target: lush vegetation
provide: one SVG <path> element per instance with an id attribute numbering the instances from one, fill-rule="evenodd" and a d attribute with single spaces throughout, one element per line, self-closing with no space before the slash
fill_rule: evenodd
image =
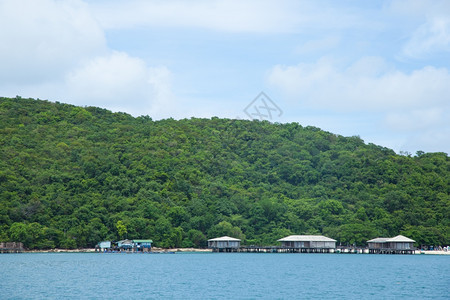
<path id="1" fill-rule="evenodd" d="M 450 244 L 449 156 L 444 153 L 418 153 L 414 156 L 397 154 L 392 150 L 371 144 L 367 145 L 358 137 L 344 137 L 294 123 L 287 124 L 214 118 L 154 121 L 148 116 L 138 118 L 94 107 L 83 108 L 70 105 L 17 97 L 0 99 L 0 241 L 21 241 L 29 248 L 60 248 L 92 247 L 101 240 L 117 240 L 123 238 L 150 238 L 160 247 L 204 247 L 208 238 L 226 235 L 242 238 L 245 244 L 275 245 L 277 239 L 290 234 L 323 234 L 336 239 L 339 243 L 363 245 L 370 238 L 403 234 L 416 240 L 418 245 Z"/>

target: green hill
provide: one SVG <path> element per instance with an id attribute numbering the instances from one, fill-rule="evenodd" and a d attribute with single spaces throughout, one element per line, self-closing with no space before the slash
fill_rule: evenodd
<path id="1" fill-rule="evenodd" d="M 229 235 L 242 238 L 245 244 L 273 245 L 277 239 L 289 234 L 320 233 L 336 239 L 343 244 L 364 245 L 366 240 L 376 237 L 403 234 L 416 240 L 418 245 L 450 245 L 450 160 L 446 153 L 418 153 L 415 157 L 398 155 L 392 150 L 364 142 L 358 137 L 345 137 L 295 123 L 285 124 L 215 118 L 153 121 L 150 117 L 135 117 L 94 107 L 83 108 L 70 105 L 17 97 L 13 99 L 0 98 L 0 241 L 22 241 L 28 248 L 61 248 L 91 247 L 101 240 L 127 238 L 152 238 L 158 247 L 204 247 L 206 239 L 222 235 Z"/>

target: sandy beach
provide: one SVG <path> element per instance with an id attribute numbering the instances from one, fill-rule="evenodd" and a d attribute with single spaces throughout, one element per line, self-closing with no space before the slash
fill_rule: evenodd
<path id="1" fill-rule="evenodd" d="M 450 255 L 450 251 L 445 251 L 441 250 L 435 251 L 437 250 L 416 250 L 416 253 L 414 254 L 419 254 L 436 255 Z"/>
<path id="2" fill-rule="evenodd" d="M 167 249 L 167 250 L 167 251 L 174 252 L 199 252 L 203 253 L 212 252 L 212 249 L 208 249 L 190 248 L 175 248 L 173 249 Z M 166 250 L 166 249 L 162 249 L 164 250 L 162 251 Z"/>

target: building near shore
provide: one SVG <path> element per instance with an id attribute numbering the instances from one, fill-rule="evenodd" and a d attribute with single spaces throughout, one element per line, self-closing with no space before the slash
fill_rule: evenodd
<path id="1" fill-rule="evenodd" d="M 0 253 L 17 253 L 21 252 L 25 250 L 22 242 L 1 242 L 0 245 Z"/>
<path id="2" fill-rule="evenodd" d="M 136 239 L 138 240 L 133 240 L 133 249 L 137 252 L 147 252 L 151 251 L 152 243 L 153 241 L 149 239 Z"/>
<path id="3" fill-rule="evenodd" d="M 227 236 L 217 237 L 219 238 L 209 239 L 208 242 L 208 248 L 214 249 L 213 250 L 213 251 L 218 252 L 236 252 L 240 248 L 240 244 L 241 240 L 239 239 Z"/>
<path id="4" fill-rule="evenodd" d="M 115 243 L 111 246 L 111 250 L 125 251 L 136 252 L 150 252 L 152 248 L 152 244 L 153 242 L 154 241 L 146 239 L 148 240 L 122 240 Z"/>
<path id="5" fill-rule="evenodd" d="M 99 242 L 95 248 L 96 248 L 96 252 L 97 250 L 102 251 L 106 251 L 110 249 L 111 249 L 112 244 L 111 241 L 103 241 Z"/>
<path id="6" fill-rule="evenodd" d="M 336 240 L 326 237 L 322 235 L 291 235 L 278 240 L 276 241 L 281 242 L 283 248 L 316 249 L 336 249 Z"/>
<path id="7" fill-rule="evenodd" d="M 369 250 L 369 253 L 412 253 L 415 249 L 413 245 L 415 241 L 402 235 L 397 236 L 392 238 L 377 238 L 367 241 Z"/>
<path id="8" fill-rule="evenodd" d="M 126 239 L 124 240 L 117 241 L 117 248 L 121 251 L 129 251 L 133 249 L 133 241 L 131 240 Z"/>

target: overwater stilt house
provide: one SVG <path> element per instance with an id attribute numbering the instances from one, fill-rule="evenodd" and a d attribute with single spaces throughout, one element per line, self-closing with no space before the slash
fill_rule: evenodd
<path id="1" fill-rule="evenodd" d="M 98 243 L 95 248 L 97 250 L 95 251 L 100 251 L 102 252 L 107 251 L 111 249 L 112 245 L 111 241 L 102 241 Z"/>
<path id="2" fill-rule="evenodd" d="M 224 237 L 220 237 L 208 240 L 208 248 L 212 248 L 214 252 L 237 252 L 239 249 L 241 240 L 239 239 L 227 236 L 222 236 Z"/>
<path id="3" fill-rule="evenodd" d="M 138 240 L 133 240 L 133 249 L 137 252 L 149 252 L 151 251 L 152 243 L 154 241 L 147 239 L 140 239 Z"/>
<path id="4" fill-rule="evenodd" d="M 336 240 L 326 237 L 322 235 L 291 235 L 278 240 L 278 242 L 281 242 L 281 247 L 286 249 L 288 252 L 321 253 L 327 253 L 331 252 L 331 249 L 336 249 Z"/>
<path id="5" fill-rule="evenodd" d="M 131 251 L 133 248 L 133 241 L 131 240 L 126 239 L 117 242 L 117 249 L 120 251 Z"/>
<path id="6" fill-rule="evenodd" d="M 367 241 L 369 250 L 369 253 L 398 254 L 413 254 L 415 249 L 413 245 L 415 241 L 402 235 L 397 236 L 392 238 L 377 238 Z"/>
<path id="7" fill-rule="evenodd" d="M 153 241 L 149 239 L 142 239 L 130 240 L 126 239 L 128 240 L 122 240 L 117 242 L 117 246 L 115 248 L 120 251 L 141 252 L 150 252 L 151 250 L 152 245 Z"/>

